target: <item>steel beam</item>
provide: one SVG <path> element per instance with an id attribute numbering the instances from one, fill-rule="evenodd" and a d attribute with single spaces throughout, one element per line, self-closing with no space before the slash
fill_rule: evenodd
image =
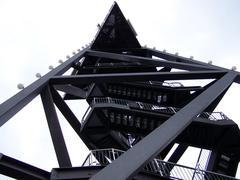
<path id="1" fill-rule="evenodd" d="M 221 71 L 225 71 L 228 72 L 232 70 L 225 68 L 211 64 L 210 64 L 200 61 L 194 59 L 194 60 L 192 59 L 180 56 L 176 56 L 176 55 L 170 53 L 164 52 L 158 50 L 154 50 L 149 48 L 143 48 L 143 50 L 145 50 L 149 51 L 150 54 L 157 57 L 165 59 L 170 61 L 186 63 L 199 65 L 207 67 L 211 67 L 209 68 Z M 240 84 L 240 74 L 238 71 L 238 75 L 235 80 L 236 83 Z"/>
<path id="2" fill-rule="evenodd" d="M 51 92 L 53 97 L 53 100 L 56 105 L 60 111 L 78 135 L 80 135 L 80 132 L 81 124 L 78 119 L 71 110 L 65 102 L 57 91 L 53 88 L 51 88 Z"/>
<path id="3" fill-rule="evenodd" d="M 124 61 L 131 62 L 142 62 L 145 64 L 152 64 L 158 66 L 169 67 L 178 69 L 194 71 L 207 70 L 216 70 L 215 68 L 211 68 L 211 67 L 194 64 L 184 63 L 178 62 L 168 61 L 157 59 L 150 58 L 146 57 L 136 56 L 124 54 L 111 53 L 107 52 L 98 51 L 88 50 L 86 53 L 87 56 L 89 56 L 105 58 L 111 59 Z"/>
<path id="4" fill-rule="evenodd" d="M 86 180 L 90 178 L 95 174 L 105 167 L 106 166 L 85 166 L 87 167 L 82 167 L 64 168 L 56 168 L 52 169 L 51 176 L 50 180 Z M 145 172 L 141 172 L 132 180 L 159 180 L 160 178 L 164 180 L 164 179 L 168 180 L 169 178 L 160 177 L 160 175 L 158 174 L 149 173 Z"/>
<path id="5" fill-rule="evenodd" d="M 193 100 L 174 115 L 169 118 L 169 119 L 130 149 L 109 165 L 97 174 L 90 179 L 95 180 L 103 180 L 101 179 L 110 180 L 114 179 L 116 180 L 131 179 L 152 159 L 156 156 L 184 130 L 193 120 L 196 116 L 196 115 L 200 113 L 214 101 L 228 86 L 232 84 L 237 75 L 237 72 L 229 72 Z"/>
<path id="6" fill-rule="evenodd" d="M 157 50 L 154 50 L 149 48 L 145 48 L 145 50 L 149 51 L 149 53 L 153 56 L 159 57 L 160 58 L 165 59 L 169 61 L 180 62 L 184 63 L 200 65 L 213 68 L 214 69 L 218 70 L 229 71 L 229 69 L 224 68 L 212 65 L 212 64 L 205 63 L 200 61 L 195 60 L 181 56 L 172 54 L 170 53 Z"/>
<path id="7" fill-rule="evenodd" d="M 174 143 L 170 143 L 156 158 L 159 159 L 164 159 L 168 154 L 174 145 Z"/>
<path id="8" fill-rule="evenodd" d="M 67 84 L 65 85 L 57 85 L 53 87 L 58 90 L 59 90 L 71 95 L 83 98 L 86 98 L 87 96 L 87 92 L 86 92 L 83 90 L 77 87 Z"/>
<path id="9" fill-rule="evenodd" d="M 62 64 L 57 67 L 27 87 L 25 88 L 15 95 L 1 104 L 0 107 L 0 126 L 1 126 L 5 123 L 13 116 L 36 97 L 47 84 L 50 78 L 65 73 L 72 65 L 80 60 L 84 55 L 87 49 L 85 49 L 69 59 Z"/>
<path id="10" fill-rule="evenodd" d="M 56 76 L 52 78 L 51 77 L 50 83 L 54 85 L 65 84 L 70 84 L 74 85 L 92 83 L 92 82 L 97 83 L 104 83 L 111 82 L 114 80 L 116 82 L 121 82 L 142 81 L 149 81 L 149 80 L 153 81 L 157 81 L 162 79 L 167 80 L 179 80 L 200 79 L 213 79 L 222 77 L 226 72 L 222 71 L 196 71 L 194 72 L 152 72 L 130 73 L 119 73 L 97 74 L 88 74 L 84 75 L 66 76 Z"/>
<path id="11" fill-rule="evenodd" d="M 102 69 L 111 69 L 124 68 L 128 67 L 126 68 L 144 68 L 155 67 L 157 66 L 152 64 L 138 63 L 140 62 L 136 63 L 125 62 L 123 63 L 115 63 L 117 64 L 109 63 L 99 63 L 99 65 L 95 65 L 79 66 L 74 66 L 74 68 L 80 70 L 78 71 L 85 70 Z"/>
<path id="12" fill-rule="evenodd" d="M 240 72 L 235 80 L 235 84 L 236 83 L 240 84 Z"/>
<path id="13" fill-rule="evenodd" d="M 58 162 L 60 167 L 70 167 L 72 166 L 65 142 L 58 119 L 56 111 L 53 103 L 53 99 L 51 94 L 49 86 L 48 86 L 44 88 L 41 93 L 41 97 L 45 113 L 47 119 L 48 125 L 50 132 L 52 140 L 57 158 Z"/>
<path id="14" fill-rule="evenodd" d="M 13 178 L 20 179 L 29 179 L 44 180 L 48 180 L 50 177 L 50 173 L 46 171 L 36 167 L 30 165 L 23 162 L 10 157 L 0 153 L 0 174 L 2 174 Z"/>
<path id="15" fill-rule="evenodd" d="M 188 145 L 184 144 L 179 144 L 178 146 L 168 160 L 168 162 L 171 162 L 176 164 L 181 157 L 184 153 L 188 147 Z"/>
<path id="16" fill-rule="evenodd" d="M 213 112 L 214 110 L 220 102 L 230 87 L 229 85 L 229 87 L 225 89 L 226 90 L 222 92 L 220 96 L 219 94 L 219 97 L 215 99 L 215 102 L 214 100 L 212 104 L 211 102 L 211 105 L 207 107 L 204 111 L 207 112 Z"/>
<path id="17" fill-rule="evenodd" d="M 101 170 L 104 166 L 88 166 L 86 167 L 82 167 L 64 168 L 53 168 L 51 174 L 51 180 L 84 180 L 88 179 L 95 174 Z"/>

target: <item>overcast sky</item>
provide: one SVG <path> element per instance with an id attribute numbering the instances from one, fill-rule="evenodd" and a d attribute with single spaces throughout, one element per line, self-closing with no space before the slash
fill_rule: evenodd
<path id="1" fill-rule="evenodd" d="M 0 92 L 0 104 L 19 91 L 16 85 L 21 82 L 26 86 L 36 80 L 35 74 L 39 71 L 43 76 L 48 70 L 49 65 L 57 66 L 59 59 L 66 60 L 66 55 L 71 55 L 75 51 L 91 41 L 97 31 L 97 24 L 102 22 L 114 1 L 109 0 L 68 0 L 64 1 L 56 0 L 43 0 L 39 1 L 27 0 L 0 0 L 0 81 L 1 85 Z M 139 1 L 119 0 L 118 3 L 126 18 L 129 18 L 137 33 L 140 43 L 149 47 L 155 47 L 160 50 L 166 49 L 170 53 L 178 52 L 180 55 L 188 57 L 192 56 L 196 59 L 206 62 L 210 60 L 215 64 L 228 68 L 235 66 L 240 69 L 240 10 L 240 0 L 234 0 L 166 0 L 155 0 Z M 0 152 L 48 170 L 57 166 L 56 160 L 50 138 L 41 103 L 38 98 L 27 107 L 3 126 L 0 130 Z M 84 147 L 65 121 L 61 121 L 70 153 L 74 165 L 81 165 L 82 161 L 87 153 Z M 240 89 L 238 85 L 233 85 L 217 109 L 223 112 L 239 124 L 240 120 L 238 115 L 240 98 L 238 94 Z M 72 107 L 80 114 L 84 113 L 86 106 L 76 104 Z"/>

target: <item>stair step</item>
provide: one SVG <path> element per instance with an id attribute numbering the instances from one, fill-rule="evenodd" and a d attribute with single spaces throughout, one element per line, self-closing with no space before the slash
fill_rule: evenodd
<path id="1" fill-rule="evenodd" d="M 162 122 L 160 121 L 149 119 L 148 119 L 144 117 L 139 116 L 131 115 L 126 114 L 117 112 L 110 111 L 105 113 L 106 116 L 109 120 L 111 124 L 115 124 L 116 125 L 121 126 L 121 125 L 126 127 L 127 126 L 138 129 L 147 130 L 153 131 L 151 130 L 153 130 L 162 124 Z"/>
<path id="2" fill-rule="evenodd" d="M 109 116 L 111 124 L 112 123 L 116 122 L 115 121 L 114 113 L 112 112 L 110 112 Z"/>
<path id="3" fill-rule="evenodd" d="M 116 113 L 115 120 L 116 124 L 120 125 L 121 123 L 121 114 L 119 112 L 117 115 Z"/>
<path id="4" fill-rule="evenodd" d="M 123 124 L 125 126 L 129 125 L 128 124 L 128 116 L 127 115 L 123 115 L 122 125 Z"/>
<path id="5" fill-rule="evenodd" d="M 144 118 L 142 121 L 142 127 L 143 129 L 147 129 L 148 121 L 148 119 Z"/>
<path id="6" fill-rule="evenodd" d="M 151 130 L 155 129 L 155 125 L 154 120 L 152 120 L 149 122 L 149 126 L 150 130 Z"/>
<path id="7" fill-rule="evenodd" d="M 160 93 L 151 89 L 137 88 L 137 89 L 134 87 L 126 87 L 122 85 L 113 85 L 109 84 L 107 87 L 107 91 L 112 94 L 125 96 L 135 98 L 140 98 L 154 101 L 159 103 L 162 102 L 167 102 L 167 94 Z"/>
<path id="8" fill-rule="evenodd" d="M 128 125 L 132 127 L 134 126 L 134 120 L 133 116 L 128 116 Z"/>
<path id="9" fill-rule="evenodd" d="M 139 117 L 138 116 L 135 120 L 135 127 L 137 128 L 141 128 L 141 118 Z"/>
<path id="10" fill-rule="evenodd" d="M 228 157 L 224 155 L 221 155 L 221 159 L 225 159 L 224 160 L 229 162 L 231 159 Z"/>
<path id="11" fill-rule="evenodd" d="M 220 161 L 222 162 L 218 163 L 218 166 L 223 167 L 221 168 L 227 169 L 229 166 L 229 164 L 225 162 Z"/>

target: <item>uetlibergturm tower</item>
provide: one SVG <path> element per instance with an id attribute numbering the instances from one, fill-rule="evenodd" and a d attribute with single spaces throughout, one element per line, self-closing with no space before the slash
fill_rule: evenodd
<path id="1" fill-rule="evenodd" d="M 89 46 L 79 51 L 60 65 L 0 105 L 0 125 L 7 123 L 11 118 L 36 97 L 40 95 L 47 122 L 59 167 L 52 167 L 52 171 L 47 171 L 3 154 L 0 154 L 0 173 L 4 175 L 18 179 L 92 179 L 96 180 L 129 179 L 143 180 L 148 179 L 234 179 L 240 159 L 240 132 L 237 124 L 222 112 L 215 112 L 214 110 L 233 83 L 240 84 L 240 73 L 236 71 L 217 66 L 163 51 L 142 47 L 136 37 L 136 33 L 129 20 L 125 18 L 118 5 L 114 3 L 102 24 L 98 25 L 99 29 L 94 39 Z M 89 148 L 90 152 L 81 166 L 73 168 L 58 118 L 57 108 L 73 130 L 85 144 Z M 179 159 L 183 156 L 188 147 L 195 147 L 201 149 L 197 162 L 193 167 L 185 166 L 178 164 Z M 70 100 L 86 100 L 89 106 L 84 116 L 79 120 L 66 102 Z M 184 85 L 184 80 L 196 80 L 195 85 Z M 197 84 L 198 80 L 208 80 L 205 85 Z M 72 69 L 71 75 L 63 75 L 68 69 Z M 209 152 L 206 157 L 205 151 Z"/>

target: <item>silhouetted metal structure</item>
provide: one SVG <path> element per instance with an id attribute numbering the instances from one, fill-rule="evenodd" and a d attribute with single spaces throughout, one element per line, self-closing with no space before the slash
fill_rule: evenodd
<path id="1" fill-rule="evenodd" d="M 0 105 L 0 126 L 4 125 L 7 121 L 38 95 L 41 97 L 59 166 L 59 168 L 53 168 L 51 172 L 45 171 L 7 156 L 0 154 L 0 173 L 17 179 L 90 179 L 96 180 L 129 179 L 234 179 L 240 158 L 240 132 L 238 126 L 223 113 L 213 111 L 227 91 L 233 82 L 240 83 L 240 76 L 238 72 L 187 58 L 157 50 L 141 47 L 136 37 L 136 33 L 129 21 L 128 22 L 115 2 L 100 28 L 92 44 L 76 54 L 44 76 L 30 85 L 8 100 Z M 59 109 L 76 133 L 92 151 L 86 159 L 82 167 L 72 167 L 54 105 Z M 194 168 L 178 165 L 178 161 L 189 145 L 190 146 L 211 150 L 211 154 L 206 169 Z M 81 120 L 76 117 L 65 101 L 71 99 L 86 99 L 89 104 L 89 108 Z M 209 80 L 206 85 L 183 86 L 180 80 L 200 80 Z M 163 161 L 175 143 L 179 144 L 168 160 Z M 74 69 L 71 75 L 62 75 L 70 68 Z M 64 97 L 60 96 L 59 91 L 65 92 Z"/>

